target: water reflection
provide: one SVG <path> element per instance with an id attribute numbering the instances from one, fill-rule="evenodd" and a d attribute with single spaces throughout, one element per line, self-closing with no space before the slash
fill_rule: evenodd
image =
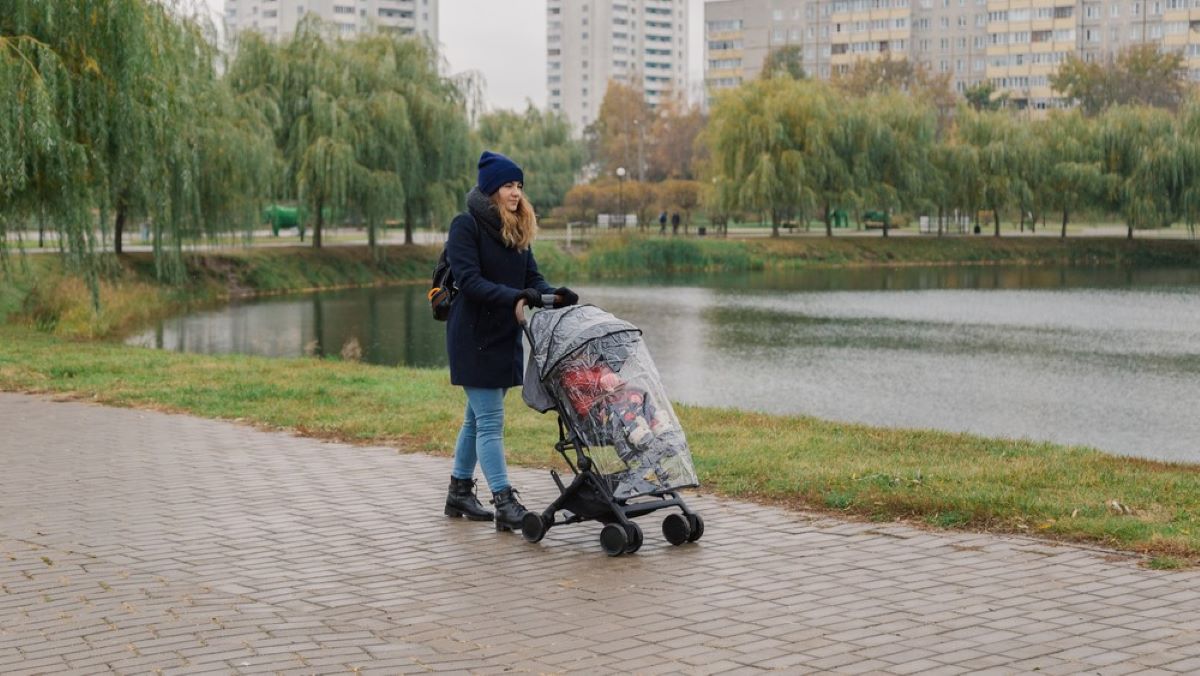
<path id="1" fill-rule="evenodd" d="M 363 361 L 376 364 L 427 367 L 445 366 L 444 325 L 431 321 L 422 288 L 407 286 L 391 288 L 372 288 L 259 299 L 233 303 L 218 309 L 165 320 L 153 330 L 130 339 L 130 344 L 200 353 L 239 353 L 273 357 L 336 356 L 351 339 L 361 346 Z"/>
<path id="2" fill-rule="evenodd" d="M 576 285 L 582 297 L 641 327 L 671 397 L 687 403 L 809 415 L 878 425 L 932 428 L 1090 445 L 1113 452 L 1165 459 L 1200 461 L 1200 417 L 1193 414 L 1200 392 L 1200 270 L 989 266 L 785 271 Z M 432 367 L 445 366 L 444 325 L 430 318 L 422 286 L 409 286 L 262 299 L 168 320 L 131 343 L 205 353 L 239 352 L 270 356 L 337 355 L 352 337 L 361 344 L 364 362 Z"/>

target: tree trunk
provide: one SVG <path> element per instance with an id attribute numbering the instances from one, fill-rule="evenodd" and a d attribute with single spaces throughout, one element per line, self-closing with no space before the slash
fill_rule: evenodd
<path id="1" fill-rule="evenodd" d="M 1133 238 L 1133 233 L 1134 229 L 1132 223 L 1129 223 L 1127 229 L 1127 240 L 1132 240 Z"/>
<path id="2" fill-rule="evenodd" d="M 378 253 L 377 248 L 377 235 L 375 222 L 372 218 L 367 224 L 368 236 L 368 246 L 373 258 L 376 258 Z"/>
<path id="3" fill-rule="evenodd" d="M 1024 232 L 1025 220 L 1025 211 L 1022 207 L 1020 210 L 1019 230 L 1022 234 Z"/>
<path id="4" fill-rule="evenodd" d="M 1060 237 L 1063 239 L 1066 239 L 1069 210 L 1064 207 L 1063 212 L 1061 228 L 1061 233 Z"/>
<path id="5" fill-rule="evenodd" d="M 1000 219 L 999 215 L 998 208 L 993 208 L 994 224 L 995 228 L 994 232 L 994 236 L 998 238 L 1000 237 Z"/>
<path id="6" fill-rule="evenodd" d="M 832 228 L 832 220 L 831 222 L 832 215 L 830 206 L 827 202 L 824 207 L 824 218 L 826 234 L 827 237 L 833 237 Z"/>
<path id="7" fill-rule="evenodd" d="M 938 210 L 937 223 L 937 236 L 942 238 L 943 234 L 943 226 L 944 214 L 945 210 L 944 207 L 939 206 Z"/>
<path id="8" fill-rule="evenodd" d="M 313 247 L 318 249 L 322 247 L 323 229 L 324 222 L 323 211 L 323 201 L 319 200 L 316 204 L 316 218 L 312 238 L 312 243 Z"/>
<path id="9" fill-rule="evenodd" d="M 118 256 L 122 254 L 123 233 L 127 217 L 127 209 L 125 205 L 119 202 L 116 208 L 116 213 L 114 225 L 114 253 Z"/>
<path id="10" fill-rule="evenodd" d="M 414 244 L 413 233 L 413 215 L 411 206 L 407 205 L 405 207 L 405 231 L 404 244 L 409 245 Z"/>
<path id="11" fill-rule="evenodd" d="M 772 233 L 771 237 L 775 238 L 779 237 L 779 229 L 775 211 L 770 209 L 769 215 L 771 222 Z"/>

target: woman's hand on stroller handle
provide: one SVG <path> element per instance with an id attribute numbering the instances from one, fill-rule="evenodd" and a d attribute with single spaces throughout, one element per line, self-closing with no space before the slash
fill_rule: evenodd
<path id="1" fill-rule="evenodd" d="M 524 323 L 524 311 L 526 306 L 530 305 L 529 300 L 524 293 L 516 300 L 515 311 L 516 318 L 518 323 Z M 553 307 L 561 302 L 561 298 L 554 294 L 542 294 L 540 297 L 541 304 L 537 307 Z"/>

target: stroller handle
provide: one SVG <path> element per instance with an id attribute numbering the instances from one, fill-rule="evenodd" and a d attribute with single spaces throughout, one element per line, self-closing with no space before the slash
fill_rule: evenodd
<path id="1" fill-rule="evenodd" d="M 525 314 L 526 302 L 524 298 L 519 298 L 515 306 L 515 314 L 518 324 L 524 326 L 526 321 Z M 559 297 L 554 294 L 543 294 L 541 298 L 543 305 L 547 307 L 551 307 L 559 302 Z"/>

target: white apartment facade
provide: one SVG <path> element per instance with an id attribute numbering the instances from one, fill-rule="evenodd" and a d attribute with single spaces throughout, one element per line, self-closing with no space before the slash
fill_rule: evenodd
<path id="1" fill-rule="evenodd" d="M 1184 55 L 1190 78 L 1200 82 L 1200 0 L 709 0 L 705 6 L 705 81 L 708 97 L 759 76 L 766 53 L 779 46 L 799 45 L 808 75 L 826 80 L 863 59 L 904 58 L 924 65 L 931 74 L 948 76 L 951 88 L 959 93 L 986 80 L 1008 96 L 1014 106 L 1043 109 L 1067 104 L 1050 86 L 1049 78 L 1070 54 L 1091 62 L 1113 59 L 1120 50 L 1133 44 L 1153 44 L 1164 50 L 1178 50 Z"/>
<path id="2" fill-rule="evenodd" d="M 670 97 L 686 97 L 688 81 L 688 0 L 547 0 L 547 99 L 550 110 L 565 114 L 577 135 L 596 120 L 609 80 L 641 87 L 647 103 L 655 107 Z"/>
<path id="3" fill-rule="evenodd" d="M 766 55 L 775 48 L 799 47 L 804 70 L 812 77 L 825 80 L 848 70 L 861 59 L 905 58 L 925 66 L 932 74 L 948 74 L 951 88 L 960 92 L 986 78 L 987 0 L 715 0 L 705 4 L 705 79 L 709 95 L 759 76 Z"/>
<path id="4" fill-rule="evenodd" d="M 301 18 L 308 14 L 314 14 L 335 26 L 339 34 L 348 37 L 377 29 L 394 31 L 406 34 L 422 34 L 436 43 L 438 36 L 438 0 L 226 0 L 224 18 L 228 35 L 231 40 L 242 30 L 255 30 L 272 39 L 283 39 L 291 35 Z"/>

